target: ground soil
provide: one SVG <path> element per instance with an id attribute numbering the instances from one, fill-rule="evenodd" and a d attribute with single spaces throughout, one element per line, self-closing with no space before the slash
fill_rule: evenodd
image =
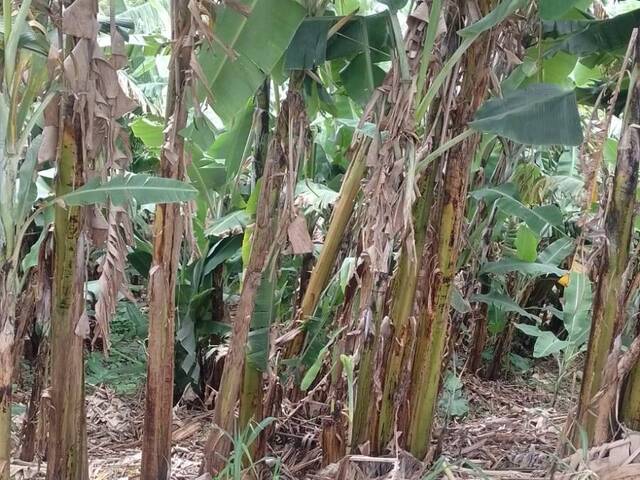
<path id="1" fill-rule="evenodd" d="M 570 378 L 559 390 L 559 395 L 554 395 L 556 375 L 552 363 L 541 363 L 524 373 L 499 381 L 486 381 L 472 375 L 462 375 L 462 396 L 468 401 L 468 413 L 460 418 L 439 419 L 432 452 L 431 463 L 418 462 L 403 451 L 383 458 L 370 457 L 365 449 L 339 465 L 323 467 L 319 439 L 322 406 L 308 400 L 304 406 L 284 405 L 283 420 L 278 424 L 274 442 L 268 448 L 267 464 L 279 473 L 264 476 L 269 478 L 322 480 L 326 479 L 421 478 L 445 479 L 464 478 L 508 478 L 519 479 L 550 478 L 552 466 L 559 461 L 558 448 L 559 440 L 576 393 Z M 131 480 L 139 478 L 140 444 L 142 429 L 142 396 L 118 396 L 109 388 L 101 387 L 93 390 L 87 398 L 89 449 L 91 478 L 98 480 Z M 211 422 L 211 413 L 196 407 L 191 402 L 178 404 L 174 410 L 174 445 L 172 455 L 172 480 L 197 479 L 203 445 Z M 43 464 L 17 461 L 11 468 L 15 478 L 42 478 Z M 17 395 L 18 402 L 27 398 L 26 393 Z M 16 415 L 16 433 L 22 416 Z"/>

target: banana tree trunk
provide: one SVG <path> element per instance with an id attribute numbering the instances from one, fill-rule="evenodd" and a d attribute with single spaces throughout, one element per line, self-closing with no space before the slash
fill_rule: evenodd
<path id="1" fill-rule="evenodd" d="M 381 452 L 393 437 L 397 421 L 397 415 L 402 409 L 402 396 L 399 391 L 403 378 L 403 369 L 410 360 L 413 340 L 415 333 L 415 324 L 411 322 L 421 258 L 419 256 L 412 261 L 411 251 L 419 252 L 423 250 L 430 213 L 434 197 L 434 189 L 437 170 L 437 165 L 428 170 L 419 182 L 421 197 L 416 204 L 414 210 L 414 224 L 415 232 L 414 245 L 402 249 L 397 273 L 393 280 L 391 291 L 391 298 L 390 317 L 393 323 L 393 330 L 390 342 L 389 352 L 386 357 L 383 384 L 383 393 L 378 416 L 378 440 L 377 451 Z"/>
<path id="2" fill-rule="evenodd" d="M 301 152 L 292 150 L 305 142 L 298 136 L 305 134 L 302 125 L 306 125 L 304 102 L 297 88 L 291 86 L 283 103 L 278 117 L 275 135 L 270 144 L 264 168 L 263 180 L 258 202 L 255 225 L 252 240 L 251 253 L 244 275 L 240 297 L 233 326 L 231 338 L 220 386 L 215 402 L 214 427 L 207 441 L 202 469 L 213 475 L 219 473 L 224 467 L 232 447 L 232 438 L 235 431 L 235 408 L 240 394 L 244 376 L 247 344 L 257 291 L 270 261 L 277 255 L 278 247 L 284 240 L 288 223 L 288 212 L 279 218 L 278 211 L 280 196 L 286 174 L 295 175 L 299 158 Z M 295 131 L 289 131 L 289 125 L 295 126 Z M 293 157 L 293 165 L 288 162 Z M 288 144 L 291 137 L 294 143 Z M 287 171 L 288 166 L 294 171 Z"/>
<path id="3" fill-rule="evenodd" d="M 83 231 L 85 220 L 84 208 L 59 206 L 55 206 L 54 228 L 53 307 L 52 311 L 50 340 L 51 350 L 51 419 L 49 437 L 47 479 L 88 480 L 87 440 L 84 395 L 84 368 L 83 351 L 88 319 L 85 312 L 85 270 L 86 246 Z M 58 160 L 56 180 L 56 195 L 60 196 L 72 191 L 84 182 L 82 153 L 83 141 L 79 120 L 72 124 L 65 120 L 62 135 L 61 153 Z"/>
<path id="4" fill-rule="evenodd" d="M 322 293 L 326 286 L 337 258 L 346 228 L 353 212 L 356 198 L 360 190 L 360 186 L 365 170 L 365 157 L 364 153 L 370 141 L 365 137 L 360 137 L 360 142 L 353 145 L 350 151 L 352 159 L 341 186 L 338 199 L 335 203 L 329 226 L 320 255 L 311 273 L 297 316 L 298 320 L 303 328 L 314 313 Z M 294 338 L 287 351 L 287 359 L 299 355 L 304 344 L 305 337 L 304 330 Z"/>
<path id="5" fill-rule="evenodd" d="M 636 43 L 636 50 L 633 86 L 630 91 L 624 122 L 624 130 L 618 147 L 617 160 L 610 201 L 604 220 L 607 243 L 606 249 L 601 262 L 593 306 L 592 324 L 584 370 L 577 416 L 578 425 L 585 430 L 590 444 L 606 441 L 610 436 L 609 432 L 598 431 L 597 425 L 608 425 L 602 419 L 610 416 L 613 412 L 594 411 L 592 402 L 595 396 L 602 387 L 603 374 L 614 339 L 620 332 L 624 316 L 625 278 L 625 271 L 629 263 L 631 242 L 634 226 L 636 190 L 638 185 L 638 171 L 640 155 L 640 135 L 636 126 L 640 121 L 640 84 L 638 80 L 638 64 L 640 43 Z M 637 366 L 632 372 L 623 395 L 621 414 L 623 421 L 634 423 L 640 419 L 638 405 L 639 395 Z M 580 432 L 577 427 L 574 432 L 574 439 L 581 438 Z"/>
<path id="6" fill-rule="evenodd" d="M 171 443 L 174 370 L 175 316 L 175 291 L 180 249 L 184 230 L 184 217 L 180 204 L 160 204 L 155 207 L 153 261 L 150 271 L 149 288 L 149 329 L 147 374 L 145 402 L 144 432 L 141 479 L 146 480 L 169 479 Z M 190 35 L 191 14 L 187 2 L 172 0 L 171 5 L 173 52 L 167 95 L 166 119 L 168 124 L 165 135 L 160 161 L 160 172 L 163 177 L 183 180 L 185 176 L 186 164 L 183 139 L 180 133 L 186 125 L 188 111 L 187 96 L 190 79 L 189 66 L 193 44 Z"/>
<path id="7" fill-rule="evenodd" d="M 259 422 L 262 418 L 262 401 L 263 397 L 262 384 L 262 372 L 253 365 L 247 361 L 245 365 L 240 402 L 240 430 L 245 429 L 252 421 Z M 257 178 L 262 178 L 267 155 L 269 148 L 269 88 L 271 81 L 268 77 L 256 95 L 256 116 L 259 120 L 258 136 L 255 141 L 254 166 Z M 253 459 L 259 454 L 262 442 L 258 441 L 249 446 Z M 264 437 L 260 435 L 260 441 Z"/>
<path id="8" fill-rule="evenodd" d="M 13 365 L 14 326 L 15 320 L 15 297 L 7 287 L 8 279 L 0 273 L 0 277 L 2 292 L 0 292 L 0 365 L 0 401 L 0 480 L 9 480 L 9 474 L 11 443 L 11 408 Z"/>
<path id="9" fill-rule="evenodd" d="M 48 370 L 47 366 L 49 358 L 49 350 L 46 338 L 41 338 L 39 344 L 33 370 L 33 384 L 25 421 L 21 433 L 20 459 L 25 461 L 32 462 L 35 457 L 37 449 L 41 439 L 38 438 L 38 426 L 42 417 L 41 400 L 42 394 L 47 384 L 48 374 Z"/>
<path id="10" fill-rule="evenodd" d="M 482 367 L 482 355 L 485 348 L 488 335 L 488 303 L 479 303 L 473 315 L 474 320 L 472 341 L 467 365 L 467 369 L 472 373 L 477 375 Z M 489 292 L 489 286 L 483 283 L 480 293 L 485 294 Z"/>
<path id="11" fill-rule="evenodd" d="M 417 334 L 412 372 L 411 387 L 409 394 L 409 411 L 406 438 L 407 449 L 417 458 L 424 458 L 428 450 L 441 377 L 442 362 L 449 326 L 449 299 L 459 253 L 461 228 L 465 210 L 471 163 L 479 140 L 479 135 L 473 135 L 447 153 L 445 178 L 440 186 L 441 196 L 437 215 L 432 220 L 434 240 L 424 249 L 420 276 L 422 285 L 428 285 L 428 290 L 420 293 L 418 301 L 420 316 L 417 323 Z M 487 94 L 489 63 L 491 56 L 491 34 L 484 34 L 465 55 L 462 67 L 463 82 L 459 96 L 466 100 L 453 115 L 453 124 L 458 131 L 466 126 Z"/>
<path id="12" fill-rule="evenodd" d="M 14 267 L 4 257 L 0 257 L 0 423 L 0 480 L 9 480 L 11 444 L 11 409 L 13 372 L 14 368 L 13 353 L 15 338 L 16 308 L 18 294 L 16 272 Z M 7 257 L 11 255 L 14 247 L 13 243 L 14 227 L 11 212 L 7 207 L 13 204 L 17 165 L 18 159 L 14 156 L 9 156 L 3 147 L 0 156 L 6 157 L 0 160 L 0 166 L 3 170 L 0 174 L 0 212 L 2 216 L 3 236 L 5 242 L 4 249 Z"/>

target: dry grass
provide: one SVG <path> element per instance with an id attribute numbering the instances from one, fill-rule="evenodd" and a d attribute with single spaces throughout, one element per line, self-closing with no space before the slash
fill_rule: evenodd
<path id="1" fill-rule="evenodd" d="M 440 459 L 427 465 L 402 452 L 384 457 L 369 457 L 366 447 L 338 463 L 322 468 L 322 452 L 318 442 L 322 421 L 327 410 L 323 403 L 308 399 L 302 405 L 285 403 L 272 441 L 268 448 L 268 457 L 260 462 L 273 468 L 278 463 L 279 478 L 297 480 L 355 480 L 384 479 L 392 480 L 445 479 L 497 479 L 530 480 L 551 478 L 551 468 L 555 463 L 558 473 L 553 477 L 562 480 L 585 480 L 598 478 L 607 480 L 640 478 L 640 458 L 640 435 L 630 433 L 623 439 L 590 451 L 587 456 L 580 452 L 560 462 L 556 454 L 560 433 L 566 421 L 566 413 L 575 401 L 569 387 L 564 388 L 554 407 L 552 389 L 555 373 L 545 365 L 539 365 L 528 379 L 517 378 L 509 381 L 483 381 L 471 375 L 463 377 L 464 392 L 469 402 L 469 414 L 462 419 L 451 419 L 443 432 L 441 419 L 431 454 Z M 107 388 L 97 389 L 87 400 L 90 468 L 91 479 L 108 480 L 134 480 L 140 477 L 140 443 L 142 428 L 142 398 L 120 398 Z M 174 441 L 172 452 L 172 480 L 197 479 L 203 451 L 212 413 L 179 405 L 173 409 Z M 14 479 L 44 478 L 45 465 L 15 461 L 11 469 Z M 271 473 L 264 473 L 263 478 L 272 478 Z"/>

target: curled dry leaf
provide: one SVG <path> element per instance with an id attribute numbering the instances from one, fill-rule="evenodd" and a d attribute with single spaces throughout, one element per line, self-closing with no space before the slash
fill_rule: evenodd
<path id="1" fill-rule="evenodd" d="M 77 323 L 75 329 L 75 335 L 84 339 L 88 338 L 90 333 L 90 326 L 88 314 L 85 309 L 82 314 Z"/>
<path id="2" fill-rule="evenodd" d="M 97 2 L 94 0 L 76 0 L 63 12 L 62 27 L 63 32 L 74 37 L 88 39 L 93 39 L 96 37 L 99 27 L 96 17 L 96 12 Z"/>
<path id="3" fill-rule="evenodd" d="M 288 236 L 293 255 L 298 255 L 311 252 L 313 251 L 313 243 L 309 234 L 306 221 L 303 215 L 297 215 L 295 219 L 288 226 Z"/>
<path id="4" fill-rule="evenodd" d="M 109 212 L 106 251 L 101 267 L 101 272 L 98 282 L 98 297 L 95 309 L 96 313 L 96 329 L 93 342 L 99 338 L 103 340 L 106 350 L 109 346 L 109 322 L 111 317 L 115 312 L 118 300 L 118 294 L 125 278 L 125 268 L 127 249 L 133 240 L 133 232 L 131 223 L 126 211 L 120 207 L 110 206 Z"/>

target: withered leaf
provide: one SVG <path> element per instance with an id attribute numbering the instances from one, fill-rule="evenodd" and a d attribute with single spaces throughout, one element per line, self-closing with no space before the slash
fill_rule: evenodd
<path id="1" fill-rule="evenodd" d="M 42 141 L 38 153 L 38 162 L 43 163 L 55 159 L 56 155 L 58 138 L 58 126 L 45 126 L 42 135 Z"/>
<path id="2" fill-rule="evenodd" d="M 82 314 L 77 323 L 74 332 L 76 336 L 83 338 L 88 338 L 90 333 L 90 326 L 88 314 L 85 309 Z"/>
<path id="3" fill-rule="evenodd" d="M 313 243 L 309 234 L 306 222 L 303 215 L 298 215 L 289 225 L 287 231 L 293 254 L 297 255 L 312 252 L 313 250 Z"/>
<path id="4" fill-rule="evenodd" d="M 96 17 L 96 4 L 95 0 L 76 0 L 63 12 L 62 28 L 63 32 L 78 38 L 91 39 L 95 38 L 99 27 Z"/>

